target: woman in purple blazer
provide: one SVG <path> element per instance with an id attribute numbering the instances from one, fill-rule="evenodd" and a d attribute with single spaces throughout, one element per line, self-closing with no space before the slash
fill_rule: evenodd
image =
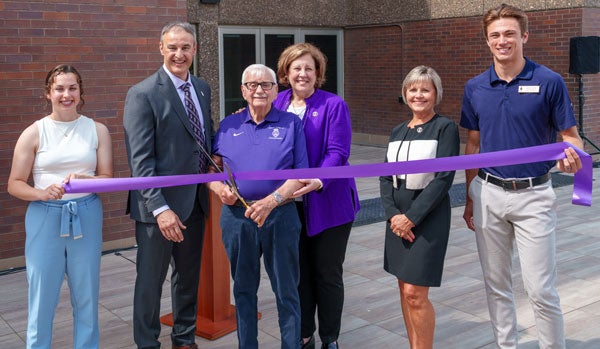
<path id="1" fill-rule="evenodd" d="M 304 194 L 296 204 L 303 224 L 300 242 L 300 285 L 302 348 L 314 348 L 315 312 L 318 316 L 319 332 L 323 348 L 338 348 L 337 340 L 339 336 L 344 297 L 343 274 L 343 265 L 349 235 L 356 213 L 360 209 L 356 185 L 353 177 L 342 179 L 304 179 L 305 187 L 296 192 L 295 196 Z M 323 53 L 313 45 L 306 43 L 299 43 L 286 48 L 279 58 L 277 75 L 280 83 L 291 88 L 280 93 L 274 103 L 275 108 L 297 114 L 302 120 L 306 139 L 309 167 L 347 166 L 350 153 L 352 132 L 349 110 L 343 99 L 332 93 L 319 89 L 325 81 L 326 59 Z"/>

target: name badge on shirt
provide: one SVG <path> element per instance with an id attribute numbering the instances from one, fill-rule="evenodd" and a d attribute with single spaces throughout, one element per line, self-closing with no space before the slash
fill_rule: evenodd
<path id="1" fill-rule="evenodd" d="M 536 94 L 540 92 L 540 87 L 539 85 L 535 86 L 524 86 L 520 85 L 518 89 L 518 92 L 523 94 L 527 93 L 531 94 L 532 93 L 536 93 Z"/>

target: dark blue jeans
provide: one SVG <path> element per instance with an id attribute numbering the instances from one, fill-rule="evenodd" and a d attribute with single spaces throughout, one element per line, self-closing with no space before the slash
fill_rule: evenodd
<path id="1" fill-rule="evenodd" d="M 260 259 L 262 255 L 266 271 L 270 280 L 272 289 L 276 297 L 281 338 L 281 348 L 298 348 L 300 341 L 300 302 L 297 288 L 299 283 L 299 259 L 298 244 L 301 225 L 294 203 L 288 203 L 273 210 L 260 229 L 251 219 L 244 217 L 245 207 L 223 205 L 220 222 L 223 242 L 231 265 L 231 272 L 234 283 L 234 296 L 236 305 L 237 329 L 239 349 L 258 348 L 257 331 L 257 293 L 260 281 Z"/>

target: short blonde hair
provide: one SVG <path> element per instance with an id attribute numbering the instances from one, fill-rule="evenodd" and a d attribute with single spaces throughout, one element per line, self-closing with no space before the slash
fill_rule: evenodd
<path id="1" fill-rule="evenodd" d="M 420 82 L 431 81 L 436 89 L 436 98 L 435 105 L 437 105 L 442 101 L 443 91 L 441 79 L 437 72 L 433 68 L 426 66 L 422 65 L 414 68 L 407 74 L 403 82 L 402 87 L 402 97 L 405 104 L 407 104 L 406 97 L 406 93 L 409 87 L 415 83 Z"/>
<path id="2" fill-rule="evenodd" d="M 315 62 L 316 76 L 315 88 L 319 88 L 324 84 L 326 80 L 325 76 L 327 60 L 326 56 L 315 46 L 309 43 L 299 43 L 287 47 L 281 54 L 278 61 L 277 70 L 277 76 L 279 79 L 279 83 L 285 86 L 289 86 L 289 82 L 287 77 L 289 69 L 293 61 L 306 54 L 310 54 L 313 58 Z"/>

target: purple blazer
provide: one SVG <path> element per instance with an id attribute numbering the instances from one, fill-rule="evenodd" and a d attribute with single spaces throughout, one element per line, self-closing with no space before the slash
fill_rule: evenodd
<path id="1" fill-rule="evenodd" d="M 306 108 L 305 115 L 302 121 L 305 133 L 309 167 L 349 166 L 348 160 L 350 155 L 352 133 L 350 116 L 347 104 L 337 95 L 317 88 L 313 94 L 305 100 Z M 308 193 L 303 199 L 307 233 L 310 237 L 316 235 L 327 229 L 353 221 L 360 207 L 356 185 L 354 178 L 343 178 L 341 179 L 322 179 L 323 185 L 321 190 Z M 288 89 L 279 93 L 276 99 L 273 103 L 276 108 L 284 111 L 288 108 L 291 100 L 292 90 Z"/>

